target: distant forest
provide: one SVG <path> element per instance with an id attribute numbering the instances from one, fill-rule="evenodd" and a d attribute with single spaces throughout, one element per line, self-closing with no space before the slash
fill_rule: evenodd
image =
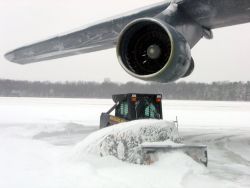
<path id="1" fill-rule="evenodd" d="M 241 82 L 215 82 L 210 84 L 202 83 L 188 83 L 184 82 L 164 84 L 156 83 L 140 83 L 130 82 L 123 84 L 115 83 L 106 78 L 103 83 L 89 82 L 68 82 L 62 83 L 40 82 L 18 81 L 0 79 L 0 96 L 5 97 L 34 97 L 79 98 L 111 98 L 111 94 L 128 93 L 162 93 L 165 99 L 186 100 L 201 100 L 246 101 L 250 101 L 250 82 L 245 83 Z"/>

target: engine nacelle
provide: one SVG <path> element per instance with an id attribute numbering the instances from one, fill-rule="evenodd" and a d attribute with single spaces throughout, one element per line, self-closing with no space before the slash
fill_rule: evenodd
<path id="1" fill-rule="evenodd" d="M 142 18 L 134 21 L 127 25 L 125 29 L 121 33 L 118 42 L 117 49 L 117 53 L 120 64 L 124 68 L 126 72 L 135 77 L 142 80 L 151 81 L 164 82 L 164 83 L 177 80 L 185 75 L 189 69 L 192 60 L 190 47 L 184 37 L 171 26 L 168 24 L 156 18 Z"/>

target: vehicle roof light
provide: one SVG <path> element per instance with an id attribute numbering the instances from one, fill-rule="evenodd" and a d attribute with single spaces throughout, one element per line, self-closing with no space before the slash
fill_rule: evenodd
<path id="1" fill-rule="evenodd" d="M 136 102 L 137 101 L 137 97 L 136 94 L 132 94 L 131 99 L 132 102 Z"/>

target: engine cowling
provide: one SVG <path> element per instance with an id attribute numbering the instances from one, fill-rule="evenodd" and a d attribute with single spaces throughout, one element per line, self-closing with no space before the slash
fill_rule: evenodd
<path id="1" fill-rule="evenodd" d="M 184 37 L 171 26 L 168 24 L 156 18 L 142 18 L 134 21 L 127 25 L 120 35 L 117 46 L 117 53 L 119 61 L 121 65 L 125 70 L 129 74 L 136 78 L 148 81 L 167 82 L 174 81 L 182 77 L 186 74 L 189 69 L 192 60 L 190 47 Z"/>

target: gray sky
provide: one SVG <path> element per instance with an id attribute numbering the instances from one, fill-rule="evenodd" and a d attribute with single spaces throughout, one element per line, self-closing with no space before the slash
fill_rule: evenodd
<path id="1" fill-rule="evenodd" d="M 147 5 L 162 1 L 160 0 L 106 0 L 104 1 L 96 0 L 9 0 L 0 0 L 0 78 L 23 80 L 73 81 L 103 81 L 103 79 L 108 77 L 113 81 L 123 82 L 135 80 L 124 71 L 120 66 L 116 57 L 115 49 L 70 57 L 23 66 L 14 64 L 7 61 L 3 58 L 4 53 L 15 48 L 31 42 L 41 40 L 57 34 L 83 26 L 83 25 Z M 214 40 L 207 40 L 203 39 L 193 48 L 192 53 L 196 66 L 195 70 L 189 78 L 182 80 L 189 81 L 203 82 L 222 81 L 246 81 L 250 80 L 250 62 L 249 58 L 250 52 L 250 24 L 246 24 L 214 30 Z"/>

